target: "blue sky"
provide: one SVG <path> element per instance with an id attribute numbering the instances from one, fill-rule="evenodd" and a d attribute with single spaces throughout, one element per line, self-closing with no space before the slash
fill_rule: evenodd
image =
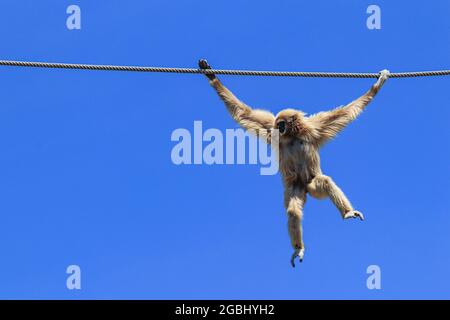
<path id="1" fill-rule="evenodd" d="M 194 120 L 202 120 L 204 128 L 228 129 L 236 126 L 204 78 L 199 75 L 151 74 L 7 68 L 0 67 L 0 298 L 165 299 L 226 298 L 305 299 L 320 298 L 343 299 L 450 298 L 450 181 L 449 78 L 390 79 L 364 114 L 321 151 L 323 172 L 333 177 L 357 208 L 365 214 L 366 221 L 343 221 L 329 200 L 308 199 L 304 213 L 305 261 L 294 270 L 289 266 L 291 252 L 287 231 L 280 176 L 260 176 L 258 165 L 174 165 L 169 156 L 174 145 L 169 136 L 175 128 L 192 129 Z M 198 59 L 205 56 L 217 68 L 275 70 L 373 72 L 388 68 L 393 72 L 450 68 L 450 3 L 444 0 L 428 2 L 418 1 L 162 1 L 1 0 L 0 5 L 0 59 L 8 59 L 89 63 L 195 67 Z M 248 104 L 276 112 L 288 106 L 312 113 L 347 103 L 364 92 L 374 81 L 370 79 L 330 79 L 243 77 L 222 76 L 223 82 Z M 73 263 L 81 267 L 82 290 L 67 290 L 65 268 Z M 73 3 L 81 6 L 82 30 L 66 29 L 66 8 Z M 373 264 L 381 266 L 382 290 L 366 289 L 366 267 Z M 366 9 L 372 3 L 382 7 L 382 30 L 368 30 Z"/>

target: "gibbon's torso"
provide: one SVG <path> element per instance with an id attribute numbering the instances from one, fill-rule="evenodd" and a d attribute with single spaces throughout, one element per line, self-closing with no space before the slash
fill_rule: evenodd
<path id="1" fill-rule="evenodd" d="M 310 142 L 294 137 L 282 137 L 280 140 L 279 151 L 280 171 L 285 183 L 298 185 L 304 187 L 317 175 L 321 174 L 320 163 L 320 158 L 317 146 L 316 146 Z"/>

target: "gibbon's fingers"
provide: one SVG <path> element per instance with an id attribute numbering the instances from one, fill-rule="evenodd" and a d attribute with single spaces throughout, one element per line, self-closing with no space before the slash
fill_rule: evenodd
<path id="1" fill-rule="evenodd" d="M 378 88 L 380 88 L 384 85 L 385 81 L 389 78 L 390 73 L 389 70 L 385 69 L 379 72 L 379 76 L 378 80 L 376 84 Z"/>
<path id="2" fill-rule="evenodd" d="M 206 59 L 200 59 L 198 62 L 198 64 L 201 70 L 202 69 L 211 69 L 211 68 Z"/>
<path id="3" fill-rule="evenodd" d="M 204 70 L 211 69 L 211 67 L 205 59 L 200 59 L 198 63 L 200 69 Z M 212 80 L 216 78 L 217 77 L 213 74 L 205 74 L 206 77 L 210 80 Z"/>
<path id="4" fill-rule="evenodd" d="M 381 78 L 383 76 L 389 77 L 390 73 L 391 72 L 387 69 L 385 69 L 379 72 Z"/>

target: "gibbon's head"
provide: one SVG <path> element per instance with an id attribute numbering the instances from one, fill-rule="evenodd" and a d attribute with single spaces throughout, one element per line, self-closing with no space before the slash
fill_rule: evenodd
<path id="1" fill-rule="evenodd" d="M 279 130 L 280 136 L 292 136 L 296 135 L 305 127 L 304 116 L 305 115 L 303 112 L 293 109 L 285 109 L 278 113 L 275 120 L 275 128 Z"/>

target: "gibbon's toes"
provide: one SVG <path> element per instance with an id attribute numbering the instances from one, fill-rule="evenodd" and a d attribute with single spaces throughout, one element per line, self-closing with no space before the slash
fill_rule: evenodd
<path id="1" fill-rule="evenodd" d="M 296 249 L 293 254 L 291 258 L 291 263 L 292 267 L 295 267 L 295 260 L 298 256 L 300 262 L 304 261 L 303 260 L 304 254 L 304 249 Z"/>
<path id="2" fill-rule="evenodd" d="M 295 262 L 296 254 L 294 253 L 291 258 L 291 264 L 294 269 L 295 267 Z"/>
<path id="3" fill-rule="evenodd" d="M 200 59 L 198 63 L 200 69 L 204 70 L 211 69 L 211 67 L 207 61 L 208 60 L 202 59 Z M 217 77 L 213 74 L 205 74 L 206 77 L 211 80 L 215 79 Z"/>
<path id="4" fill-rule="evenodd" d="M 361 221 L 365 220 L 364 219 L 364 218 L 363 214 L 359 211 L 353 210 L 348 212 L 344 215 L 344 219 L 355 218 L 360 218 Z"/>

